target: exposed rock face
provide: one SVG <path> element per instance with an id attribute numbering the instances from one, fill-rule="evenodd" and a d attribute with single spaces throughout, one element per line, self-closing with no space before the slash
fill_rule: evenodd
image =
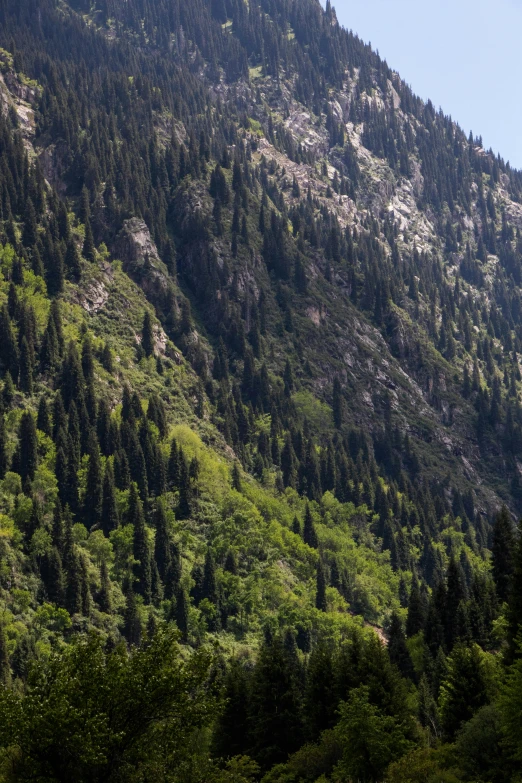
<path id="1" fill-rule="evenodd" d="M 141 287 L 150 301 L 154 304 L 159 305 L 163 303 L 169 287 L 168 271 L 165 265 L 160 259 L 157 248 L 144 221 L 135 217 L 126 221 L 115 242 L 114 251 L 115 256 L 121 259 L 124 271 Z"/>

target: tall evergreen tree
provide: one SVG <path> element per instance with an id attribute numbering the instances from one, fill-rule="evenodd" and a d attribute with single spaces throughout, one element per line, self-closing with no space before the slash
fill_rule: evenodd
<path id="1" fill-rule="evenodd" d="M 509 594 L 510 582 L 513 571 L 513 555 L 515 547 L 515 541 L 514 530 L 510 515 L 506 506 L 503 506 L 496 518 L 493 530 L 492 553 L 493 575 L 499 599 L 501 602 L 507 601 Z"/>
<path id="2" fill-rule="evenodd" d="M 19 438 L 18 457 L 19 471 L 24 483 L 27 479 L 33 481 L 38 462 L 37 441 L 37 435 L 35 422 L 31 413 L 26 411 L 21 417 L 19 429 Z"/>
<path id="3" fill-rule="evenodd" d="M 144 513 L 142 504 L 136 484 L 132 483 L 130 488 L 128 518 L 129 524 L 133 525 L 133 552 L 136 563 L 135 567 L 136 587 L 138 593 L 143 596 L 146 603 L 150 603 L 151 597 L 152 580 L 150 551 Z"/>
<path id="4" fill-rule="evenodd" d="M 146 356 L 149 357 L 153 355 L 155 351 L 155 343 L 151 316 L 149 311 L 147 309 L 145 312 L 142 329 L 142 334 L 141 345 Z"/>

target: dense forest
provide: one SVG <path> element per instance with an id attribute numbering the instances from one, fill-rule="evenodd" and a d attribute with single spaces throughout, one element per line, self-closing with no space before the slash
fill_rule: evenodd
<path id="1" fill-rule="evenodd" d="M 515 524 L 522 511 L 522 175 L 412 91 L 371 48 L 339 26 L 332 6 L 311 0 L 0 0 L 0 782 L 175 783 L 515 783 L 522 780 L 522 527 Z"/>

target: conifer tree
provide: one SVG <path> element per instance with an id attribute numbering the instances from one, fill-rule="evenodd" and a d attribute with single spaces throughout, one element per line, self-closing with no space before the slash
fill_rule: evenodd
<path id="1" fill-rule="evenodd" d="M 15 393 L 15 389 L 11 374 L 9 371 L 7 371 L 4 380 L 4 384 L 2 392 L 2 401 L 3 407 L 8 411 L 11 407 L 12 403 Z"/>
<path id="2" fill-rule="evenodd" d="M 316 598 L 315 605 L 322 613 L 327 611 L 326 584 L 324 569 L 321 559 L 320 558 L 317 569 L 316 584 Z"/>
<path id="3" fill-rule="evenodd" d="M 508 624 L 508 649 L 506 653 L 506 658 L 508 663 L 512 663 L 522 652 L 519 645 L 522 632 L 522 520 L 518 527 L 518 534 L 516 538 L 512 559 L 512 573 L 509 587 L 508 600 L 508 610 L 507 614 Z"/>
<path id="4" fill-rule="evenodd" d="M 232 487 L 235 491 L 240 492 L 242 491 L 242 487 L 241 476 L 238 464 L 236 460 L 232 468 Z"/>
<path id="5" fill-rule="evenodd" d="M 64 605 L 65 597 L 65 582 L 60 553 L 57 547 L 53 547 L 45 554 L 41 568 L 42 579 L 46 587 L 48 600 L 52 603 L 60 607 Z"/>
<path id="6" fill-rule="evenodd" d="M 4 478 L 7 471 L 8 466 L 7 445 L 7 440 L 5 426 L 5 420 L 3 412 L 0 411 L 0 480 Z"/>
<path id="7" fill-rule="evenodd" d="M 157 504 L 155 520 L 156 526 L 154 557 L 161 578 L 165 584 L 172 562 L 172 547 L 169 535 L 167 517 L 163 501 L 159 500 Z"/>
<path id="8" fill-rule="evenodd" d="M 124 616 L 124 635 L 130 647 L 140 647 L 142 636 L 142 626 L 141 619 L 139 614 L 135 595 L 132 587 L 128 587 L 126 595 L 126 604 Z"/>
<path id="9" fill-rule="evenodd" d="M 49 437 L 52 437 L 52 429 L 50 419 L 49 410 L 46 398 L 43 394 L 40 398 L 37 416 L 37 429 L 39 430 Z"/>
<path id="10" fill-rule="evenodd" d="M 188 639 L 188 604 L 185 592 L 182 586 L 179 586 L 176 596 L 175 603 L 175 621 L 181 636 L 182 643 L 187 643 Z"/>
<path id="11" fill-rule="evenodd" d="M 20 378 L 19 382 L 20 390 L 26 394 L 31 396 L 33 393 L 33 358 L 25 335 L 22 340 L 20 356 Z"/>
<path id="12" fill-rule="evenodd" d="M 96 253 L 91 225 L 90 221 L 91 220 L 87 219 L 85 225 L 85 235 L 82 252 L 83 255 L 86 260 L 92 263 L 96 262 Z"/>
<path id="13" fill-rule="evenodd" d="M 513 572 L 513 555 L 515 547 L 515 539 L 513 526 L 507 506 L 503 506 L 496 518 L 493 530 L 492 553 L 493 576 L 497 590 L 497 594 L 500 601 L 503 602 L 508 600 L 511 576 Z"/>
<path id="14" fill-rule="evenodd" d="M 408 605 L 408 612 L 406 626 L 406 636 L 410 638 L 420 632 L 424 627 L 426 619 L 426 609 L 420 593 L 419 584 L 416 576 L 414 574 L 412 582 Z"/>
<path id="15" fill-rule="evenodd" d="M 19 429 L 19 437 L 18 458 L 19 470 L 23 484 L 27 479 L 33 481 L 38 462 L 37 445 L 37 433 L 34 419 L 31 413 L 25 411 L 22 416 Z"/>
<path id="16" fill-rule="evenodd" d="M 391 662 L 396 665 L 403 676 L 415 681 L 415 674 L 413 664 L 411 658 L 406 642 L 406 638 L 403 627 L 398 615 L 395 611 L 392 615 L 389 630 L 388 650 Z"/>
<path id="17" fill-rule="evenodd" d="M 128 522 L 134 527 L 133 540 L 133 551 L 134 557 L 137 562 L 135 567 L 136 587 L 138 593 L 143 596 L 146 603 L 150 603 L 152 583 L 151 565 L 149 544 L 142 503 L 138 492 L 137 485 L 133 482 L 131 485 L 129 499 Z"/>
<path id="18" fill-rule="evenodd" d="M 102 510 L 103 492 L 103 488 L 100 456 L 98 442 L 92 433 L 89 439 L 89 460 L 87 472 L 84 502 L 84 516 L 87 523 L 91 527 L 100 523 Z"/>
<path id="19" fill-rule="evenodd" d="M 67 247 L 65 257 L 65 268 L 70 279 L 76 282 L 80 280 L 81 276 L 81 262 L 79 253 L 75 242 L 73 238 L 70 238 Z"/>
<path id="20" fill-rule="evenodd" d="M 309 741 L 316 741 L 323 732 L 332 728 L 335 723 L 337 705 L 336 686 L 332 650 L 326 641 L 320 639 L 311 652 L 306 671 L 306 683 L 304 695 L 303 713 L 306 732 Z"/>
<path id="21" fill-rule="evenodd" d="M 155 343 L 151 316 L 149 311 L 146 309 L 144 316 L 142 331 L 141 345 L 146 356 L 149 357 L 153 355 L 155 351 Z"/>
<path id="22" fill-rule="evenodd" d="M 248 677 L 240 661 L 233 659 L 228 668 L 224 683 L 224 707 L 218 719 L 213 738 L 213 745 L 212 749 L 216 757 L 223 758 L 228 756 L 245 755 L 249 749 L 249 686 Z"/>
<path id="23" fill-rule="evenodd" d="M 109 537 L 110 533 L 119 526 L 119 514 L 115 495 L 114 476 L 111 460 L 107 460 L 104 475 L 102 493 L 101 516 L 100 518 L 101 528 L 106 536 Z"/>
<path id="24" fill-rule="evenodd" d="M 112 603 L 109 574 L 106 561 L 103 560 L 100 567 L 100 590 L 98 596 L 98 604 L 101 611 L 108 614 L 112 613 Z"/>
<path id="25" fill-rule="evenodd" d="M 61 556 L 63 556 L 64 548 L 64 532 L 62 512 L 62 507 L 59 499 L 57 499 L 53 513 L 52 540 L 53 546 L 57 549 Z"/>
<path id="26" fill-rule="evenodd" d="M 311 511 L 309 504 L 307 504 L 305 512 L 303 531 L 303 539 L 305 543 L 309 546 L 313 548 L 318 548 L 318 541 L 312 516 Z"/>
<path id="27" fill-rule="evenodd" d="M 8 684 L 10 679 L 10 667 L 8 650 L 6 637 L 3 623 L 0 623 L 0 684 L 4 686 Z"/>
<path id="28" fill-rule="evenodd" d="M 281 638 L 277 636 L 265 641 L 260 650 L 252 678 L 250 709 L 252 756 L 260 765 L 263 770 L 268 770 L 273 766 L 286 760 L 289 754 L 296 750 L 301 745 L 302 729 L 298 707 L 298 696 L 294 676 L 289 666 Z"/>

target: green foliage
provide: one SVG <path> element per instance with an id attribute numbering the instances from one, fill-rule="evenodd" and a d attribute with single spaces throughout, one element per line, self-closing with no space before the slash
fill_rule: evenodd
<path id="1" fill-rule="evenodd" d="M 388 766 L 407 752 L 413 746 L 403 727 L 394 717 L 385 714 L 369 701 L 369 689 L 364 685 L 352 692 L 348 701 L 340 706 L 340 719 L 336 729 L 339 741 L 343 750 L 343 755 L 336 767 L 336 774 L 341 780 L 344 776 L 366 782 L 381 780 Z"/>
<path id="2" fill-rule="evenodd" d="M 185 662 L 171 632 L 161 631 L 142 649 L 129 654 L 120 646 L 108 655 L 96 637 L 80 643 L 35 665 L 27 691 L 20 696 L 3 688 L 0 696 L 2 765 L 18 781 L 41 779 L 55 781 L 75 778 L 81 781 L 91 780 L 93 775 L 106 780 L 141 780 L 149 774 L 167 774 L 169 780 L 185 780 L 185 772 L 192 763 L 191 737 L 214 718 L 216 706 L 205 685 L 210 662 L 209 654 L 201 651 Z"/>

